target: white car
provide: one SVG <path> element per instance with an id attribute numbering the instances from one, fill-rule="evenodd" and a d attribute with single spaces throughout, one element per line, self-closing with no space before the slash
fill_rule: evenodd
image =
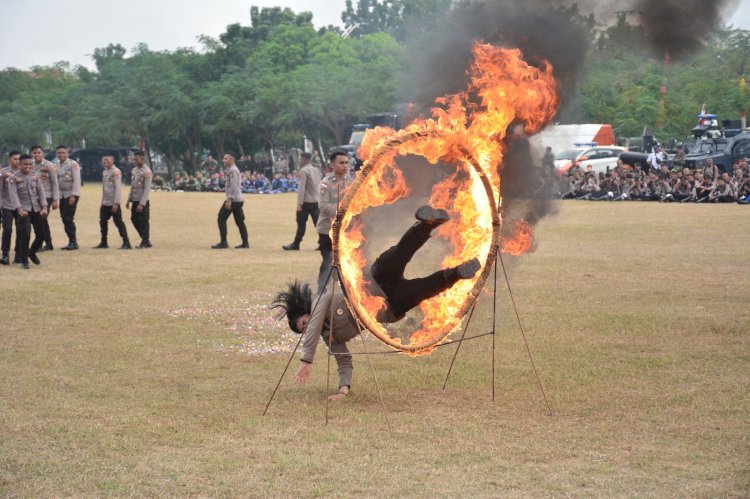
<path id="1" fill-rule="evenodd" d="M 561 173 L 567 172 L 573 164 L 573 160 L 577 160 L 583 171 L 589 171 L 589 166 L 591 166 L 591 171 L 598 172 L 606 172 L 607 168 L 612 169 L 616 166 L 619 154 L 628 150 L 624 147 L 612 146 L 591 146 L 589 147 L 578 147 L 560 152 L 555 156 L 554 163 L 555 169 Z"/>

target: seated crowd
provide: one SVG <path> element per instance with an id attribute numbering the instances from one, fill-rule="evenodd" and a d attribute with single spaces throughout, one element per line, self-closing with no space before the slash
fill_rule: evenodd
<path id="1" fill-rule="evenodd" d="M 558 178 L 558 194 L 563 199 L 612 200 L 641 200 L 666 202 L 731 203 L 750 204 L 750 175 L 747 158 L 743 159 L 734 165 L 732 173 L 720 172 L 716 165 L 709 161 L 704 167 L 697 169 L 686 168 L 679 164 L 670 167 L 663 162 L 658 170 L 646 170 L 639 164 L 625 165 L 619 159 L 615 168 L 606 172 L 597 173 L 584 170 L 577 163 Z"/>
<path id="2" fill-rule="evenodd" d="M 177 173 L 172 180 L 165 180 L 161 175 L 155 175 L 152 184 L 152 190 L 200 192 L 223 192 L 225 188 L 224 172 L 206 174 L 199 172 L 194 175 L 189 175 L 185 173 Z M 298 182 L 295 175 L 278 173 L 274 174 L 270 181 L 263 173 L 256 173 L 242 172 L 241 177 L 241 189 L 243 193 L 262 194 L 273 194 L 289 192 L 297 192 Z"/>

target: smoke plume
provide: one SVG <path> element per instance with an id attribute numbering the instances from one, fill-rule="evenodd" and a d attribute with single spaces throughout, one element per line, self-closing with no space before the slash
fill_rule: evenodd
<path id="1" fill-rule="evenodd" d="M 704 46 L 708 39 L 722 27 L 723 17 L 736 6 L 736 2 L 728 0 L 635 0 L 634 9 L 644 30 L 648 42 L 660 53 L 666 52 L 672 57 L 679 57 L 688 55 Z"/>
<path id="2" fill-rule="evenodd" d="M 415 38 L 409 43 L 410 69 L 403 97 L 404 101 L 415 103 L 418 112 L 425 112 L 438 97 L 464 91 L 467 83 L 466 69 L 471 58 L 471 46 L 477 40 L 489 43 L 520 48 L 531 65 L 543 59 L 550 62 L 560 83 L 560 110 L 564 108 L 574 94 L 576 83 L 590 48 L 594 45 L 595 30 L 605 28 L 615 22 L 619 15 L 626 15 L 629 21 L 641 27 L 645 42 L 661 57 L 666 53 L 673 57 L 684 56 L 702 47 L 709 37 L 721 27 L 722 19 L 737 4 L 736 0 L 586 0 L 576 2 L 560 0 L 495 0 L 457 2 L 447 14 L 442 24 L 432 33 Z M 554 209 L 552 177 L 539 167 L 541 151 L 532 150 L 526 138 L 510 131 L 507 138 L 507 151 L 502 167 L 503 212 L 506 223 L 520 217 L 533 225 Z"/>

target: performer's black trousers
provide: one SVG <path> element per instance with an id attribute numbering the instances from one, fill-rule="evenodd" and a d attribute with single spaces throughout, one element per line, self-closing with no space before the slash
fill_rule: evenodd
<path id="1" fill-rule="evenodd" d="M 16 237 L 15 250 L 18 254 L 19 243 L 18 226 L 18 218 L 20 218 L 16 210 L 8 209 L 2 209 L 2 238 L 1 247 L 3 256 L 8 256 L 10 249 L 10 245 L 14 222 L 16 226 Z"/>
<path id="2" fill-rule="evenodd" d="M 231 214 L 232 215 L 240 233 L 243 245 L 248 243 L 248 235 L 244 220 L 245 220 L 243 208 L 244 202 L 231 202 L 231 209 L 227 210 L 223 202 L 218 215 L 218 223 L 221 242 L 227 242 L 227 220 Z"/>
<path id="3" fill-rule="evenodd" d="M 79 200 L 79 196 L 70 196 L 70 197 L 61 199 L 60 204 L 60 212 L 65 231 L 69 241 L 69 242 L 77 243 L 76 234 L 76 226 L 74 221 L 77 205 Z M 75 201 L 73 205 L 69 205 L 69 199 L 72 197 Z"/>
<path id="4" fill-rule="evenodd" d="M 35 254 L 41 246 L 43 241 L 43 218 L 38 212 L 30 211 L 26 217 L 18 216 L 17 227 L 19 241 L 17 249 L 17 255 L 21 263 L 28 263 L 28 258 L 29 254 Z M 29 248 L 31 229 L 32 225 L 35 233 L 35 238 L 33 244 Z"/>
<path id="5" fill-rule="evenodd" d="M 48 221 L 48 216 L 42 218 L 43 230 L 43 240 L 48 246 L 52 247 L 51 233 Z M 52 201 L 51 197 L 46 199 L 47 203 L 48 211 L 52 211 Z"/>
<path id="6" fill-rule="evenodd" d="M 429 238 L 429 230 L 410 227 L 398 243 L 381 254 L 371 266 L 372 277 L 385 293 L 392 312 L 398 317 L 402 316 L 421 302 L 438 294 L 452 286 L 458 279 L 457 275 L 441 270 L 425 277 L 413 279 L 405 279 L 403 274 L 406 266 L 415 254 Z"/>
<path id="7" fill-rule="evenodd" d="M 299 246 L 306 232 L 306 225 L 308 217 L 312 218 L 314 227 L 317 223 L 319 212 L 318 204 L 314 201 L 309 203 L 303 203 L 301 211 L 297 211 L 296 214 L 297 231 L 294 240 L 292 244 Z"/>
<path id="8" fill-rule="evenodd" d="M 140 204 L 138 202 L 134 202 L 131 206 L 131 221 L 142 240 L 149 241 L 150 231 L 150 201 L 147 201 L 143 208 L 142 212 L 138 213 L 137 208 Z"/>
<path id="9" fill-rule="evenodd" d="M 114 214 L 111 206 L 100 205 L 100 222 L 101 240 L 103 243 L 107 243 L 108 229 L 108 222 L 110 218 L 112 218 L 124 243 L 128 238 L 126 227 L 122 219 L 122 211 L 120 207 Z"/>

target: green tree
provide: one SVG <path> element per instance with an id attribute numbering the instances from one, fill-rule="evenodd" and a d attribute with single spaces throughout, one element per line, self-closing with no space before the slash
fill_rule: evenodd
<path id="1" fill-rule="evenodd" d="M 453 4 L 453 0 L 357 0 L 356 8 L 351 0 L 347 0 L 345 10 L 341 16 L 345 26 L 345 31 L 353 37 L 360 37 L 368 34 L 387 33 L 402 42 L 415 35 L 432 31 L 440 19 L 444 17 Z"/>

